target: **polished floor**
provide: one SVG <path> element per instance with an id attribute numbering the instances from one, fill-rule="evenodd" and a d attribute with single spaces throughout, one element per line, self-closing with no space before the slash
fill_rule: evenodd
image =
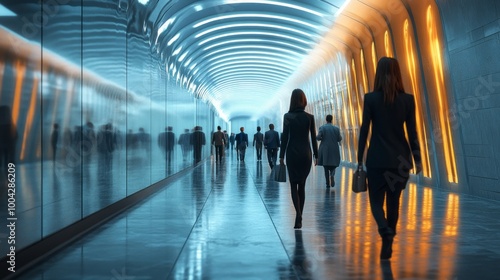
<path id="1" fill-rule="evenodd" d="M 265 155 L 262 161 L 256 161 L 250 150 L 244 163 L 237 161 L 235 155 L 229 154 L 221 165 L 208 160 L 201 163 L 189 174 L 171 183 L 139 205 L 118 216 L 108 223 L 50 257 L 24 274 L 19 275 L 20 279 L 216 279 L 500 279 L 498 268 L 500 264 L 500 204 L 496 202 L 410 183 L 402 197 L 400 221 L 392 261 L 379 261 L 380 241 L 370 212 L 366 193 L 355 194 L 350 191 L 352 169 L 343 166 L 337 170 L 335 188 L 325 189 L 322 167 L 313 167 L 308 182 L 302 230 L 294 230 L 294 213 L 288 184 L 270 181 L 270 170 Z"/>

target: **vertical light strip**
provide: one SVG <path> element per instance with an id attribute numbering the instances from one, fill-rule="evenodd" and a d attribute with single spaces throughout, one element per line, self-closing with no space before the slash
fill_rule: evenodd
<path id="1" fill-rule="evenodd" d="M 444 83 L 444 78 L 441 54 L 440 38 L 438 36 L 435 21 L 435 17 L 429 4 L 427 11 L 427 23 L 429 40 L 433 66 L 435 83 L 437 92 L 439 117 L 441 126 L 441 136 L 443 141 L 446 168 L 449 182 L 458 183 L 456 164 L 451 128 L 448 116 L 446 115 L 449 110 L 446 97 L 446 91 Z"/>
<path id="2" fill-rule="evenodd" d="M 17 124 L 20 112 L 20 107 L 22 91 L 22 88 L 25 76 L 26 70 L 26 64 L 20 60 L 16 61 L 14 66 L 16 75 L 16 81 L 14 93 L 14 98 L 12 108 L 12 119 L 15 126 L 17 126 Z"/>
<path id="3" fill-rule="evenodd" d="M 433 197 L 432 188 L 424 188 L 423 191 L 422 212 L 422 219 L 423 219 L 421 224 L 422 226 L 423 233 L 427 234 L 431 234 L 433 217 L 432 218 L 433 208 Z"/>
<path id="4" fill-rule="evenodd" d="M 363 84 L 364 90 L 363 88 L 363 93 L 365 93 L 369 91 L 368 86 L 367 75 L 365 62 L 365 58 L 364 53 L 362 48 L 360 51 L 360 57 L 361 69 L 360 69 L 362 77 Z"/>
<path id="5" fill-rule="evenodd" d="M 376 72 L 377 60 L 378 62 L 376 51 L 375 44 L 373 41 L 371 45 L 372 55 L 372 61 L 373 73 L 377 73 Z"/>
<path id="6" fill-rule="evenodd" d="M 388 30 L 386 30 L 384 36 L 384 40 L 385 52 L 387 57 L 394 57 L 393 50 L 391 42 L 390 37 Z"/>
<path id="7" fill-rule="evenodd" d="M 33 83 L 30 102 L 24 131 L 22 142 L 22 146 L 20 156 L 20 160 L 24 159 L 26 154 L 27 142 L 29 138 L 29 134 L 31 131 L 35 114 L 36 108 L 37 99 L 38 87 L 38 79 L 35 74 L 34 76 L 33 74 Z"/>
<path id="8" fill-rule="evenodd" d="M 363 111 L 362 104 L 363 100 L 361 98 L 362 94 L 359 89 L 357 85 L 358 81 L 357 80 L 357 74 L 354 57 L 351 61 L 351 63 L 352 71 L 351 69 L 353 84 L 354 86 L 358 110 L 358 121 L 357 125 L 360 126 L 362 121 L 362 109 Z"/>
<path id="9" fill-rule="evenodd" d="M 351 136 L 349 132 L 349 127 L 348 114 L 349 114 L 348 110 L 346 93 L 343 89 L 340 94 L 342 101 L 342 109 L 343 123 L 343 127 L 345 127 L 345 133 L 346 139 L 345 143 L 347 143 L 347 150 L 349 161 L 351 162 L 353 161 L 352 154 L 353 150 L 351 146 L 352 141 L 351 140 Z M 338 75 L 341 76 L 343 72 L 339 71 Z M 339 80 L 341 80 L 341 77 L 339 77 Z"/>
<path id="10" fill-rule="evenodd" d="M 421 145 L 422 170 L 423 176 L 431 178 L 432 174 L 430 166 L 429 145 L 427 135 L 427 129 L 424 120 L 423 111 L 423 107 L 420 101 L 420 91 L 418 86 L 417 77 L 417 65 L 415 52 L 413 48 L 413 42 L 412 37 L 410 34 L 409 22 L 407 18 L 404 23 L 404 31 L 405 47 L 408 71 L 411 83 L 412 88 L 412 92 L 415 97 L 416 107 L 416 120 L 419 142 Z"/>
<path id="11" fill-rule="evenodd" d="M 348 103 L 348 110 L 349 120 L 348 130 L 351 134 L 354 130 L 356 125 L 355 118 L 355 112 L 352 99 L 351 92 L 349 86 L 349 67 L 346 67 L 345 72 L 345 77 L 346 91 Z M 357 136 L 356 138 L 353 132 L 352 141 L 350 144 L 352 144 L 350 150 L 352 154 L 352 158 L 355 160 L 356 159 L 357 143 Z"/>
<path id="12" fill-rule="evenodd" d="M 344 149 L 343 150 L 343 158 L 349 160 L 347 161 L 351 161 L 350 156 L 350 145 L 349 138 L 350 140 L 348 128 L 346 122 L 345 123 L 346 118 L 344 110 L 345 102 L 344 104 L 344 99 L 342 94 L 343 93 L 339 91 L 339 79 L 338 74 L 339 76 L 338 69 L 335 75 L 335 80 L 336 98 L 337 110 L 339 118 L 339 127 L 342 127 L 344 132 L 343 134 L 344 140 L 345 145 L 343 145 Z"/>

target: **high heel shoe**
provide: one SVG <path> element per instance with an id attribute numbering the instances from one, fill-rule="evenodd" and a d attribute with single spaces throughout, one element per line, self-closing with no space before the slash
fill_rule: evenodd
<path id="1" fill-rule="evenodd" d="M 380 255 L 380 259 L 383 260 L 389 260 L 392 256 L 392 252 L 393 236 L 392 236 L 387 235 L 382 237 L 382 245 Z"/>
<path id="2" fill-rule="evenodd" d="M 379 232 L 382 238 L 382 245 L 380 255 L 380 259 L 385 260 L 389 260 L 392 256 L 392 246 L 395 234 L 394 230 L 388 227 L 386 228 L 380 228 Z"/>
<path id="3" fill-rule="evenodd" d="M 300 229 L 302 226 L 302 220 L 301 216 L 297 216 L 295 220 L 295 224 L 294 229 Z"/>

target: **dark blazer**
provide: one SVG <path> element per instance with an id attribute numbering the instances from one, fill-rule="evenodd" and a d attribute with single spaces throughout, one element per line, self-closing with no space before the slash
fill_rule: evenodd
<path id="1" fill-rule="evenodd" d="M 254 134 L 253 143 L 253 145 L 254 147 L 257 143 L 257 148 L 261 148 L 263 143 L 263 137 L 264 135 L 260 132 L 258 132 Z"/>
<path id="2" fill-rule="evenodd" d="M 248 135 L 246 133 L 242 132 L 241 132 L 235 136 L 235 140 L 237 144 L 237 148 L 239 149 L 248 147 Z"/>
<path id="3" fill-rule="evenodd" d="M 283 130 L 281 144 L 280 154 L 279 158 L 284 158 L 286 152 L 286 163 L 289 174 L 290 182 L 302 182 L 306 180 L 311 168 L 312 163 L 311 146 L 315 158 L 317 158 L 318 150 L 316 136 L 316 130 L 314 116 L 306 112 L 302 109 L 296 109 L 296 110 L 289 112 L 284 115 Z"/>
<path id="4" fill-rule="evenodd" d="M 360 133 L 358 147 L 358 163 L 362 163 L 370 125 L 372 123 L 372 131 L 369 148 L 367 153 L 366 166 L 373 168 L 403 168 L 408 170 L 413 168 L 412 156 L 417 164 L 421 164 L 420 149 L 416 128 L 415 111 L 415 101 L 413 95 L 402 93 L 398 94 L 393 104 L 389 105 L 385 104 L 384 97 L 382 92 L 373 92 L 365 95 L 364 99 L 363 118 Z M 405 136 L 404 124 L 408 132 L 409 144 Z"/>
<path id="5" fill-rule="evenodd" d="M 273 129 L 274 130 L 269 130 L 265 132 L 264 139 L 264 144 L 267 150 L 268 149 L 274 149 L 279 148 L 280 144 L 280 137 L 278 132 Z"/>

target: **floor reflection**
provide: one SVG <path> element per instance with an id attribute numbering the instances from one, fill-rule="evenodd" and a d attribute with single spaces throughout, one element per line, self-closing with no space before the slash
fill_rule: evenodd
<path id="1" fill-rule="evenodd" d="M 261 166 L 250 153 L 244 163 L 227 156 L 220 165 L 210 160 L 201 162 L 191 173 L 172 183 L 142 205 L 121 215 L 97 232 L 90 234 L 79 242 L 78 248 L 71 246 L 26 274 L 24 279 L 37 279 L 62 274 L 71 279 L 84 279 L 91 275 L 96 278 L 112 278 L 111 271 L 125 267 L 127 275 L 143 279 L 373 279 L 378 280 L 401 279 L 497 279 L 496 268 L 500 260 L 500 244 L 494 241 L 500 238 L 500 205 L 481 199 L 410 184 L 403 193 L 398 234 L 395 239 L 393 258 L 389 261 L 379 261 L 380 242 L 370 210 L 366 193 L 357 195 L 351 192 L 352 169 L 342 166 L 336 174 L 336 188 L 326 190 L 322 168 L 314 167 L 308 180 L 303 229 L 293 230 L 294 213 L 288 183 L 279 183 L 269 180 L 271 172 L 267 165 Z M 114 257 L 105 262 L 94 253 L 104 249 Z M 84 257 L 63 258 L 76 250 L 88 252 Z M 67 189 L 61 180 L 59 189 L 52 194 L 63 196 Z M 113 174 L 113 182 L 120 176 Z"/>

